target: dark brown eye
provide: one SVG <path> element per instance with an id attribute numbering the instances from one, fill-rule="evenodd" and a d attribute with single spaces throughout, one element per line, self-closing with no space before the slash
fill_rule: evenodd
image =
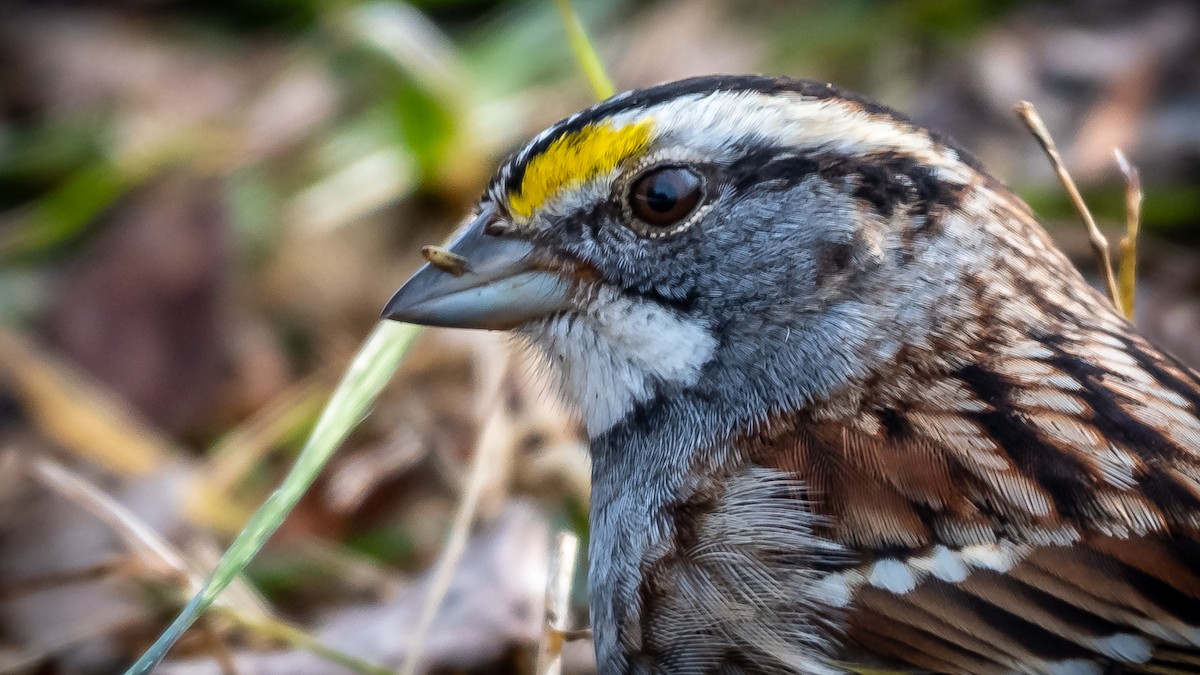
<path id="1" fill-rule="evenodd" d="M 701 178 L 691 170 L 681 167 L 667 167 L 654 169 L 637 178 L 631 185 L 629 196 L 630 207 L 634 215 L 646 224 L 658 227 L 666 227 L 676 224 L 691 214 L 702 198 L 703 186 Z"/>

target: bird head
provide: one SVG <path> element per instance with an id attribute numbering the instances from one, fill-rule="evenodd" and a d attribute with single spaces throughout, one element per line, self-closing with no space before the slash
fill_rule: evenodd
<path id="1" fill-rule="evenodd" d="M 428 263 L 394 296 L 383 313 L 386 318 L 438 326 L 512 330 L 548 355 L 594 437 L 655 398 L 687 396 L 727 408 L 721 413 L 752 420 L 820 398 L 880 372 L 903 350 L 943 350 L 987 339 L 978 319 L 1000 295 L 1020 295 L 1016 280 L 1030 273 L 1073 274 L 1020 203 L 953 145 L 887 109 L 823 84 L 758 77 L 702 77 L 622 94 L 558 122 L 503 163 L 470 220 L 448 247 L 455 264 Z"/>

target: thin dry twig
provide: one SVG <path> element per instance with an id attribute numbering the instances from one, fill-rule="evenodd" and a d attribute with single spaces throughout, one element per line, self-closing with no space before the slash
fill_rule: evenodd
<path id="1" fill-rule="evenodd" d="M 1118 279 L 1124 312 L 1127 319 L 1134 321 L 1136 296 L 1137 239 L 1139 234 L 1142 202 L 1144 194 L 1139 171 L 1119 148 L 1115 148 L 1113 152 L 1117 164 L 1125 179 L 1125 209 L 1126 233 L 1119 243 L 1120 259 L 1118 265 Z"/>
<path id="2" fill-rule="evenodd" d="M 492 372 L 498 375 L 483 390 L 489 393 L 479 400 L 488 402 L 483 406 L 489 412 L 479 432 L 477 445 L 446 545 L 434 571 L 420 616 L 409 640 L 404 661 L 400 670 L 401 675 L 414 675 L 417 671 L 428 632 L 450 586 L 469 537 L 470 529 L 490 484 L 494 480 L 497 470 L 507 462 L 513 447 L 507 428 L 511 423 L 501 390 L 504 368 Z"/>
<path id="3" fill-rule="evenodd" d="M 474 520 L 480 497 L 483 493 L 489 471 L 487 467 L 491 460 L 481 447 L 477 449 L 470 471 L 466 489 L 459 503 L 448 540 L 433 575 L 418 623 L 411 634 L 405 659 L 400 671 L 401 675 L 414 675 L 417 670 L 427 633 L 440 606 L 450 586 L 456 569 L 469 537 L 470 526 Z"/>
<path id="4" fill-rule="evenodd" d="M 203 579 L 191 570 L 183 555 L 146 525 L 124 506 L 93 484 L 75 475 L 48 457 L 35 457 L 28 460 L 28 473 L 41 483 L 75 503 L 111 527 L 137 558 L 143 574 L 148 572 L 157 578 L 174 581 L 192 593 L 201 586 Z M 313 637 L 273 617 L 265 603 L 248 584 L 236 581 L 234 586 L 217 601 L 216 611 L 238 626 L 276 639 L 362 673 L 381 674 L 391 672 L 352 656 L 322 645 Z M 220 648 L 216 648 L 216 655 L 223 668 L 232 667 L 232 659 L 222 657 Z M 212 638 L 207 642 L 213 646 Z"/>
<path id="5" fill-rule="evenodd" d="M 111 528 L 122 540 L 127 548 L 134 553 L 147 571 L 160 578 L 186 580 L 194 587 L 199 588 L 199 580 L 192 576 L 183 557 L 129 510 L 93 484 L 74 474 L 58 463 L 46 457 L 35 457 L 27 459 L 29 474 L 39 482 L 88 511 Z"/>
<path id="6" fill-rule="evenodd" d="M 1107 240 L 1097 226 L 1074 181 L 1067 170 L 1060 154 L 1046 126 L 1032 103 L 1028 101 L 1022 101 L 1015 108 L 1017 113 L 1043 149 L 1087 229 L 1090 242 L 1101 266 L 1109 296 L 1115 307 L 1121 312 L 1125 312 L 1114 274 Z"/>
<path id="7" fill-rule="evenodd" d="M 578 538 L 573 534 L 566 532 L 560 532 L 557 538 L 555 547 L 549 565 L 549 572 L 545 594 L 545 622 L 540 640 L 536 673 L 540 675 L 560 675 L 562 667 L 562 650 L 569 624 L 570 597 L 579 543 Z"/>
<path id="8" fill-rule="evenodd" d="M 136 561 L 142 573 L 148 572 L 155 577 L 171 581 L 192 589 L 199 588 L 200 579 L 190 571 L 183 556 L 125 507 L 95 485 L 74 474 L 61 465 L 46 457 L 34 457 L 28 460 L 28 473 L 42 484 L 75 503 L 107 525 L 117 534 L 132 553 L 133 559 L 128 556 L 117 559 L 122 566 L 114 569 L 110 560 L 108 572 L 131 567 L 130 563 Z M 205 646 L 216 659 L 225 675 L 236 675 L 231 654 L 219 629 L 207 621 L 202 627 Z"/>
<path id="9" fill-rule="evenodd" d="M 131 568 L 133 561 L 130 555 L 120 555 L 107 558 L 72 569 L 51 571 L 47 573 L 10 582 L 0 582 L 0 602 L 7 602 L 31 594 L 66 585 L 99 580 L 114 575 L 126 572 Z"/>

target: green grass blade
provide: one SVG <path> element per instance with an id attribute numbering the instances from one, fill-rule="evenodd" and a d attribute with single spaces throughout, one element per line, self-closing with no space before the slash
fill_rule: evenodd
<path id="1" fill-rule="evenodd" d="M 597 98 L 601 100 L 611 97 L 615 92 L 614 86 L 607 74 L 602 62 L 590 41 L 580 19 L 573 9 L 570 0 L 555 0 L 563 19 L 571 48 Z"/>
<path id="2" fill-rule="evenodd" d="M 161 662 L 171 647 L 245 567 L 277 529 L 320 472 L 331 456 L 366 413 L 396 370 L 420 329 L 416 326 L 385 321 L 377 325 L 356 355 L 322 413 L 290 472 L 249 521 L 217 564 L 213 572 L 172 623 L 148 650 L 126 671 L 126 675 L 142 675 L 148 673 Z"/>
<path id="3" fill-rule="evenodd" d="M 47 253 L 51 249 L 64 244 L 81 235 L 95 218 L 129 190 L 140 182 L 140 178 L 121 171 L 105 159 L 78 170 L 63 183 L 40 198 L 25 217 L 19 219 L 17 228 L 0 233 L 0 264 Z"/>

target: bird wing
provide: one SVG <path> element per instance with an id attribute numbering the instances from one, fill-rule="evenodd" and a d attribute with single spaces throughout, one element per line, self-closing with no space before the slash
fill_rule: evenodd
<path id="1" fill-rule="evenodd" d="M 786 472 L 803 480 L 823 535 L 855 552 L 856 564 L 830 573 L 820 586 L 831 602 L 844 601 L 847 659 L 870 653 L 877 664 L 956 673 L 1102 673 L 1112 663 L 1148 672 L 1200 672 L 1200 377 L 1119 323 L 1102 326 L 1023 338 L 977 362 L 946 369 L 936 376 L 911 370 L 874 385 L 905 392 L 904 397 L 865 392 L 852 410 L 818 409 L 771 419 L 739 442 L 756 464 Z"/>

